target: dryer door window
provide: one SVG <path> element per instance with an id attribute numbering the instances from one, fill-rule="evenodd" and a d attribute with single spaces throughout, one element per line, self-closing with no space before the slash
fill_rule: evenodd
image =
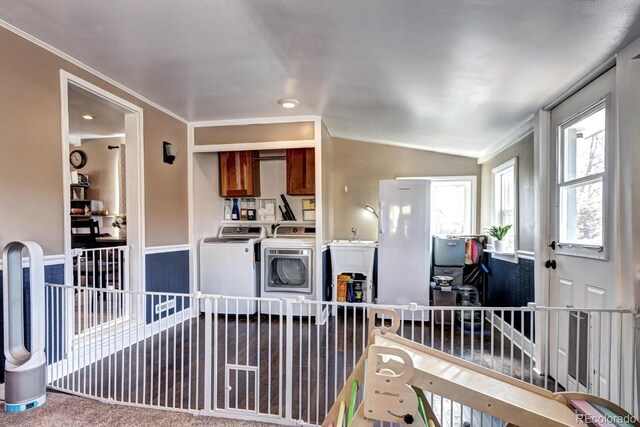
<path id="1" fill-rule="evenodd" d="M 311 293 L 312 276 L 311 259 L 311 250 L 307 249 L 298 250 L 280 249 L 269 249 L 266 253 L 266 259 L 264 260 L 266 267 L 266 280 L 265 292 L 282 292 Z"/>

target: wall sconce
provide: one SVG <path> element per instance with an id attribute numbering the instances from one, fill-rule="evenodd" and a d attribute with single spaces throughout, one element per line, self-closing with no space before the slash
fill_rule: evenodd
<path id="1" fill-rule="evenodd" d="M 175 160 L 177 151 L 177 147 L 173 144 L 166 141 L 163 141 L 163 161 L 168 164 L 173 164 L 174 160 Z"/>
<path id="2" fill-rule="evenodd" d="M 379 217 L 376 211 L 372 206 L 366 204 L 365 209 L 374 215 L 379 219 Z"/>

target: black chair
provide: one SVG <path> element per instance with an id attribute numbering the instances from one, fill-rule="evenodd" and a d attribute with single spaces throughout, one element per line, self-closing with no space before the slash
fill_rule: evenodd
<path id="1" fill-rule="evenodd" d="M 94 248 L 98 245 L 96 239 L 99 235 L 99 226 L 97 221 L 90 219 L 75 219 L 71 221 L 71 248 Z"/>

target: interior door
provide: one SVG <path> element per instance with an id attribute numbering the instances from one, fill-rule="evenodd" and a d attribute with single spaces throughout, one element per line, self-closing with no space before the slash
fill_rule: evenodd
<path id="1" fill-rule="evenodd" d="M 613 103 L 615 80 L 614 69 L 609 71 L 551 111 L 551 164 L 550 195 L 554 211 L 551 215 L 552 250 L 550 258 L 545 265 L 549 270 L 549 285 L 550 307 L 610 308 L 615 306 L 615 238 L 613 223 L 613 183 L 612 164 L 615 135 Z M 609 318 L 600 319 L 598 315 L 576 310 L 551 314 L 549 346 L 550 358 L 549 374 L 565 389 L 596 391 L 609 388 L 608 368 L 609 358 L 614 357 L 609 347 L 601 346 L 600 333 L 609 329 Z M 602 357 L 592 357 L 599 351 Z"/>

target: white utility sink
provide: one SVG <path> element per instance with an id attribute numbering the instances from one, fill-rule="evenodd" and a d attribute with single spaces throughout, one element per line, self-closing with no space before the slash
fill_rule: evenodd
<path id="1" fill-rule="evenodd" d="M 363 284 L 364 297 L 363 302 L 369 303 L 373 302 L 373 273 L 374 255 L 377 245 L 377 241 L 339 240 L 333 240 L 328 245 L 330 249 L 332 269 L 333 301 L 336 301 L 337 293 L 337 276 L 342 274 L 361 273 L 365 278 Z M 335 305 L 332 311 L 335 316 L 336 310 Z"/>
<path id="2" fill-rule="evenodd" d="M 329 243 L 329 247 L 373 247 L 373 248 L 377 247 L 377 241 L 365 240 L 334 240 Z"/>

